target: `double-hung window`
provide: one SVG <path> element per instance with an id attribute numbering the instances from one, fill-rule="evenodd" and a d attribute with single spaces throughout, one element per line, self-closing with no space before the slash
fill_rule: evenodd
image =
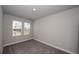
<path id="1" fill-rule="evenodd" d="M 24 35 L 29 35 L 30 33 L 30 26 L 31 28 L 30 23 L 24 22 Z"/>
<path id="2" fill-rule="evenodd" d="M 29 35 L 30 33 L 30 27 L 31 27 L 29 22 L 23 22 L 23 23 L 20 21 L 13 21 L 12 24 L 12 36 L 18 36 L 25 35 Z M 22 33 L 23 33 L 23 34 L 22 35 Z"/>
<path id="3" fill-rule="evenodd" d="M 21 31 L 22 33 L 22 22 L 18 21 L 13 21 L 12 28 L 12 36 L 21 36 L 22 35 Z"/>

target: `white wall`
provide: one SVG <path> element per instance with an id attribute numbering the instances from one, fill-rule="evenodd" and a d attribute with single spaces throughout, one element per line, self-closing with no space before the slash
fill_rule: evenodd
<path id="1" fill-rule="evenodd" d="M 47 16 L 47 17 L 36 20 L 33 24 L 33 29 L 34 39 L 39 40 L 39 41 L 44 42 L 53 46 L 53 45 L 60 48 L 65 50 L 66 51 L 74 53 L 77 53 L 78 49 L 78 27 L 79 13 L 79 7 L 77 8 L 75 8 L 64 11 L 50 16 Z"/>
<path id="2" fill-rule="evenodd" d="M 2 53 L 2 48 L 3 50 L 2 45 L 2 20 L 3 16 L 2 7 L 0 5 L 0 53 Z"/>
<path id="3" fill-rule="evenodd" d="M 16 17 L 11 15 L 5 14 L 4 17 L 4 22 L 3 20 L 4 26 L 4 39 L 3 37 L 4 41 L 4 43 L 3 41 L 4 46 L 10 45 L 16 43 L 28 40 L 32 38 L 32 32 L 31 35 L 25 36 L 27 35 L 23 36 L 19 36 L 13 37 L 12 34 L 12 21 L 15 20 L 24 22 L 28 22 L 32 23 L 33 22 L 27 19 Z"/>

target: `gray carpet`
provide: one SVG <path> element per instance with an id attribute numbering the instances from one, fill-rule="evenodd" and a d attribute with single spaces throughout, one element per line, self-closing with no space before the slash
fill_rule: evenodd
<path id="1" fill-rule="evenodd" d="M 5 47 L 4 46 L 3 54 L 68 54 L 66 52 L 58 50 L 58 49 L 51 47 L 42 43 L 32 39 L 33 40 L 30 40 L 23 42 L 12 45 Z"/>

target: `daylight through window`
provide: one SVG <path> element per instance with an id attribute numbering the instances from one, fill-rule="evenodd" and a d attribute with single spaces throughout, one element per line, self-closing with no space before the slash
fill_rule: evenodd
<path id="1" fill-rule="evenodd" d="M 24 35 L 29 35 L 30 33 L 30 23 L 25 22 L 24 25 Z"/>
<path id="2" fill-rule="evenodd" d="M 12 26 L 12 36 L 21 36 L 22 34 L 25 35 L 29 35 L 30 33 L 30 27 L 31 27 L 29 22 L 25 22 L 23 23 L 20 21 L 13 21 Z M 23 28 L 22 26 L 23 24 Z"/>
<path id="3" fill-rule="evenodd" d="M 12 31 L 12 35 L 15 36 L 20 36 L 22 33 L 21 34 L 22 30 L 22 22 L 18 21 L 13 21 L 13 25 L 12 28 L 13 26 Z"/>

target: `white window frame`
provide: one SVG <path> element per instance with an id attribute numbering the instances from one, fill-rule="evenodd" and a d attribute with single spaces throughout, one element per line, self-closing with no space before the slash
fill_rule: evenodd
<path id="1" fill-rule="evenodd" d="M 21 36 L 22 34 L 22 22 L 21 21 L 13 20 L 12 23 L 12 35 L 13 37 L 17 36 Z M 15 34 L 14 36 L 13 32 L 14 30 L 13 26 L 14 28 L 13 23 L 15 22 L 19 22 L 21 25 L 21 31 L 20 29 L 21 33 L 19 34 Z M 20 26 L 19 24 L 18 26 Z M 18 28 L 18 30 L 19 30 L 19 29 Z M 15 31 L 15 33 L 16 33 L 16 32 Z"/>
<path id="2" fill-rule="evenodd" d="M 26 36 L 31 34 L 31 23 L 29 22 L 24 22 L 16 20 L 13 20 L 12 23 L 12 35 L 13 37 L 22 36 Z M 13 35 L 13 30 L 14 32 L 13 26 L 14 28 L 13 23 L 14 21 L 22 23 L 21 24 L 21 34 L 19 35 Z M 27 34 L 23 33 L 25 32 L 24 28 L 25 30 L 25 23 L 29 24 L 30 28 L 29 26 L 29 33 Z M 27 28 L 27 25 L 26 26 Z"/>
<path id="3" fill-rule="evenodd" d="M 23 28 L 24 27 L 23 31 L 23 35 L 30 35 L 31 33 L 31 23 L 27 22 L 26 22 L 22 23 L 24 24 Z M 29 32 L 27 33 L 25 33 L 25 23 L 26 23 L 26 27 L 28 31 L 29 29 Z"/>

